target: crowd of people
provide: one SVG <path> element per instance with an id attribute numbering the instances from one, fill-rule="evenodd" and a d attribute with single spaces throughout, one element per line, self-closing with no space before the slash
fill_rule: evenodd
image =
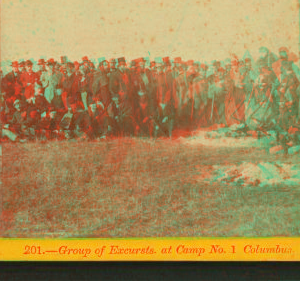
<path id="1" fill-rule="evenodd" d="M 125 58 L 111 59 L 99 58 L 97 66 L 86 56 L 79 62 L 71 62 L 64 56 L 59 63 L 51 58 L 47 60 L 41 59 L 37 62 L 31 60 L 11 62 L 12 71 L 1 77 L 1 137 L 14 141 L 22 142 L 39 139 L 101 139 L 117 136 L 129 136 L 170 137 L 175 129 L 190 131 L 215 124 L 230 126 L 234 124 L 242 124 L 250 130 L 262 131 L 272 129 L 288 131 L 291 126 L 299 126 L 299 82 L 293 61 L 289 59 L 289 50 L 280 47 L 278 57 L 262 46 L 259 51 L 260 56 L 255 62 L 250 56 L 240 59 L 235 56 L 223 61 L 214 61 L 209 65 L 191 60 L 185 61 L 178 57 L 172 60 L 168 57 L 155 59 L 151 61 L 141 58 L 126 62 Z M 33 71 L 34 64 L 38 64 L 39 70 Z"/>

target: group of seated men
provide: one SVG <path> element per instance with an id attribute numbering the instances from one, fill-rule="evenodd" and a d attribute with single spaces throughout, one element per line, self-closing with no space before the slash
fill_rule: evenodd
<path id="1" fill-rule="evenodd" d="M 44 139 L 100 139 L 115 136 L 130 136 L 171 137 L 174 129 L 190 131 L 200 127 L 207 127 L 213 124 L 221 124 L 228 126 L 235 124 L 243 124 L 252 130 L 265 130 L 275 127 L 284 130 L 299 123 L 299 81 L 295 72 L 294 62 L 288 59 L 288 50 L 284 48 L 279 49 L 279 57 L 270 63 L 270 51 L 262 46 L 257 63 L 250 58 L 242 60 L 235 57 L 224 61 L 215 61 L 210 65 L 189 60 L 184 62 L 181 58 L 158 58 L 150 62 L 143 58 L 134 60 L 127 64 L 125 58 L 106 60 L 100 57 L 98 67 L 87 57 L 83 57 L 81 63 L 68 61 L 66 57 L 61 57 L 60 64 L 53 59 L 40 59 L 36 64 L 40 69 L 33 72 L 34 62 L 30 60 L 23 62 L 15 61 L 11 63 L 12 70 L 1 78 L 1 137 L 22 142 L 29 140 Z"/>

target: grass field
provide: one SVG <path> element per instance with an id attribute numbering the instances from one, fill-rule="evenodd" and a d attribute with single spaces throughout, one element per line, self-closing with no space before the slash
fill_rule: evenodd
<path id="1" fill-rule="evenodd" d="M 248 161 L 254 162 L 279 160 L 285 163 L 299 163 L 299 155 L 287 157 L 283 155 L 273 156 L 258 148 L 228 147 L 210 147 L 195 143 L 191 145 L 181 140 L 124 138 L 97 142 L 71 142 L 65 141 L 57 142 L 17 144 L 9 143 L 2 143 L 2 222 L 1 237 L 119 237 L 234 236 L 300 236 L 299 211 L 300 187 L 280 186 L 263 187 L 234 185 L 212 182 L 213 168 L 214 164 L 227 165 Z"/>

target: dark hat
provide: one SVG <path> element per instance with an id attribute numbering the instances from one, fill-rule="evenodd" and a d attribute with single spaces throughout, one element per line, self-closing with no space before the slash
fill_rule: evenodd
<path id="1" fill-rule="evenodd" d="M 99 67 L 103 65 L 105 63 L 109 64 L 108 63 L 108 61 L 104 59 L 105 60 L 100 61 L 99 63 Z"/>
<path id="2" fill-rule="evenodd" d="M 61 56 L 61 63 L 63 64 L 67 63 L 67 56 Z"/>
<path id="3" fill-rule="evenodd" d="M 284 47 L 280 47 L 282 48 L 279 48 L 279 54 L 280 52 L 284 52 L 288 53 L 289 52 L 288 48 Z"/>
<path id="4" fill-rule="evenodd" d="M 114 64 L 116 64 L 116 59 L 112 58 L 109 60 L 109 63 Z"/>
<path id="5" fill-rule="evenodd" d="M 155 61 L 151 61 L 150 64 L 150 66 L 155 66 L 156 64 L 156 62 Z"/>
<path id="6" fill-rule="evenodd" d="M 38 61 L 38 65 L 45 65 L 45 63 L 46 63 L 44 59 L 39 59 Z"/>
<path id="7" fill-rule="evenodd" d="M 137 60 L 132 60 L 130 64 L 130 67 L 136 67 L 137 63 Z"/>
<path id="8" fill-rule="evenodd" d="M 221 67 L 219 67 L 218 70 L 218 72 L 223 73 L 225 72 L 225 69 Z"/>
<path id="9" fill-rule="evenodd" d="M 213 66 L 218 67 L 220 67 L 221 64 L 220 61 L 213 61 L 212 65 L 213 63 Z"/>
<path id="10" fill-rule="evenodd" d="M 84 56 L 82 59 L 83 62 L 88 62 L 89 60 L 87 56 Z"/>
<path id="11" fill-rule="evenodd" d="M 28 59 L 25 63 L 26 66 L 32 66 L 34 64 L 29 60 Z"/>
<path id="12" fill-rule="evenodd" d="M 66 63 L 67 67 L 73 68 L 75 63 L 73 64 L 72 62 L 68 62 Z"/>
<path id="13" fill-rule="evenodd" d="M 144 62 L 145 64 L 146 60 L 143 58 L 143 57 L 136 60 L 138 64 L 139 63 Z"/>
<path id="14" fill-rule="evenodd" d="M 19 63 L 17 61 L 13 61 L 11 64 L 12 67 L 19 67 Z"/>
<path id="15" fill-rule="evenodd" d="M 21 67 L 25 66 L 25 63 L 22 59 L 19 63 L 20 68 Z"/>
<path id="16" fill-rule="evenodd" d="M 55 65 L 55 62 L 53 58 L 51 58 L 47 60 L 47 65 Z"/>
<path id="17" fill-rule="evenodd" d="M 80 63 L 76 61 L 74 61 L 74 67 L 76 65 L 80 65 Z"/>
<path id="18" fill-rule="evenodd" d="M 207 70 L 208 68 L 209 67 L 205 64 L 203 62 L 200 66 L 201 69 Z"/>
<path id="19" fill-rule="evenodd" d="M 163 62 L 167 65 L 170 65 L 171 63 L 169 57 L 164 57 L 163 59 L 162 57 Z"/>
<path id="20" fill-rule="evenodd" d="M 175 58 L 174 59 L 174 63 L 182 63 L 181 57 L 177 57 Z"/>
<path id="21" fill-rule="evenodd" d="M 124 57 L 120 57 L 122 58 L 118 58 L 118 64 L 124 63 L 125 65 L 126 62 Z"/>
<path id="22" fill-rule="evenodd" d="M 194 62 L 193 60 L 189 60 L 185 63 L 189 66 L 191 66 L 195 63 Z"/>

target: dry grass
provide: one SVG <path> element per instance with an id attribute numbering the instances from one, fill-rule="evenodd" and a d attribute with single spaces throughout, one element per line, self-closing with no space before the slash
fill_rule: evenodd
<path id="1" fill-rule="evenodd" d="M 256 186 L 246 187 L 214 183 L 209 180 L 209 175 L 213 173 L 212 164 L 232 164 L 247 161 L 253 162 L 279 160 L 286 162 L 299 162 L 298 157 L 270 156 L 263 150 L 255 148 L 211 148 L 200 145 L 191 146 L 179 140 L 149 140 L 124 138 L 100 142 L 61 142 L 17 144 L 3 144 L 2 215 L 2 237 L 127 237 L 218 236 L 299 236 L 300 230 L 299 188 L 286 186 L 260 187 Z"/>

